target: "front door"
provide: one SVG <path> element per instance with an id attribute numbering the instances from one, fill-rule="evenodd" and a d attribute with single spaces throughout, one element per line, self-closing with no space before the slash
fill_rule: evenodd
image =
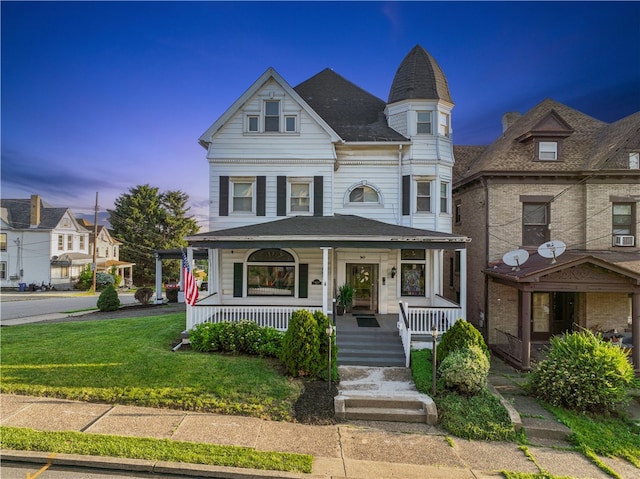
<path id="1" fill-rule="evenodd" d="M 378 312 L 378 290 L 377 286 L 378 274 L 378 264 L 365 264 L 349 263 L 346 265 L 347 271 L 346 279 L 348 283 L 354 287 L 353 309 Z"/>
<path id="2" fill-rule="evenodd" d="M 575 319 L 575 293 L 569 292 L 541 292 L 532 294 L 532 304 L 531 339 L 540 341 L 548 340 L 551 335 L 558 335 L 572 330 L 572 325 Z"/>

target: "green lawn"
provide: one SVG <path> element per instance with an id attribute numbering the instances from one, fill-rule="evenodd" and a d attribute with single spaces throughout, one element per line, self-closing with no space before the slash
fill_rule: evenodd
<path id="1" fill-rule="evenodd" d="M 1 378 L 0 388 L 2 392 L 146 406 L 157 406 L 193 410 L 246 415 L 278 420 L 291 420 L 291 407 L 300 393 L 300 384 L 284 376 L 277 361 L 253 357 L 204 354 L 186 350 L 172 353 L 171 344 L 178 339 L 185 323 L 184 313 L 163 316 L 99 321 L 28 325 L 3 328 L 0 343 L 2 351 Z"/>

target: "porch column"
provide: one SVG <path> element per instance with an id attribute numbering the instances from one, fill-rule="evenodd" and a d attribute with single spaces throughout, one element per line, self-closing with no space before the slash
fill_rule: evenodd
<path id="1" fill-rule="evenodd" d="M 531 331 L 531 316 L 532 294 L 530 291 L 522 291 L 521 294 L 522 297 L 520 314 L 521 334 L 521 364 L 523 369 L 528 370 L 530 367 L 530 353 Z"/>
<path id="2" fill-rule="evenodd" d="M 632 361 L 635 370 L 640 370 L 640 292 L 637 291 L 633 293 L 632 300 L 632 340 L 633 344 L 632 353 Z"/>
<path id="3" fill-rule="evenodd" d="M 467 252 L 466 248 L 459 250 L 460 256 L 460 301 L 461 317 L 466 320 L 468 320 L 467 315 Z"/>
<path id="4" fill-rule="evenodd" d="M 332 313 L 332 308 L 329 307 L 329 303 L 328 298 L 329 298 L 328 289 L 328 253 L 331 248 L 327 247 L 321 247 L 323 253 L 322 282 L 323 287 L 322 292 L 322 306 L 324 314 L 328 316 Z"/>
<path id="5" fill-rule="evenodd" d="M 182 263 L 182 259 L 179 259 L 180 263 L 179 272 L 180 273 L 179 280 L 179 288 L 177 302 L 179 303 L 183 303 L 185 302 L 184 297 L 185 281 L 183 271 Z"/>
<path id="6" fill-rule="evenodd" d="M 162 263 L 161 256 L 157 253 L 155 254 L 156 264 L 155 280 L 156 291 L 156 295 L 155 304 L 159 304 L 163 302 L 162 291 Z"/>
<path id="7" fill-rule="evenodd" d="M 433 281 L 433 293 L 440 295 L 442 294 L 442 250 L 433 250 L 433 269 L 432 273 Z"/>
<path id="8" fill-rule="evenodd" d="M 215 293 L 219 296 L 220 295 L 219 282 L 219 266 L 218 249 L 209 248 L 208 251 L 209 268 L 208 281 L 208 294 L 211 295 Z"/>

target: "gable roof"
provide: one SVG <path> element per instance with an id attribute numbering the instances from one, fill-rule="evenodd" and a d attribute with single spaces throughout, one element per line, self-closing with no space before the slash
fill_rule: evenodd
<path id="1" fill-rule="evenodd" d="M 630 151 L 640 152 L 640 111 L 636 113 L 610 124 L 601 130 L 594 148 L 590 156 L 586 158 L 583 167 L 588 170 L 603 169 L 613 169 L 628 168 L 628 155 Z"/>
<path id="2" fill-rule="evenodd" d="M 7 213 L 6 220 L 10 227 L 17 229 L 51 230 L 57 227 L 63 216 L 70 210 L 67 208 L 60 208 L 52 207 L 40 199 L 40 222 L 37 228 L 30 228 L 31 199 L 0 199 L 0 206 L 7 209 Z M 70 218 L 75 222 L 75 218 L 69 213 Z"/>
<path id="3" fill-rule="evenodd" d="M 551 99 L 545 99 L 511 124 L 509 128 L 494 142 L 483 151 L 474 161 L 470 162 L 468 169 L 462 173 L 460 180 L 484 172 L 577 172 L 583 170 L 585 159 L 590 156 L 596 145 L 600 133 L 607 124 Z M 531 141 L 522 141 L 524 137 L 533 132 L 543 123 L 545 118 L 550 118 L 550 113 L 554 119 L 561 119 L 565 126 L 574 131 L 562 140 L 561 151 L 562 161 L 554 161 L 538 162 L 534 161 L 534 148 Z M 562 134 L 566 133 L 566 128 Z"/>
<path id="4" fill-rule="evenodd" d="M 445 75 L 435 59 L 420 45 L 416 45 L 403 60 L 398 68 L 391 86 L 388 99 L 389 104 L 405 100 L 418 99 L 443 100 L 453 104 Z"/>
<path id="5" fill-rule="evenodd" d="M 288 95 L 302 107 L 328 134 L 332 141 L 339 141 L 340 137 L 326 122 L 323 118 L 318 115 L 282 77 L 270 66 L 224 113 L 200 136 L 199 142 L 204 148 L 208 148 L 208 146 L 216 132 L 226 124 L 243 106 L 248 101 L 270 80 L 272 80 L 279 84 Z"/>
<path id="6" fill-rule="evenodd" d="M 191 246 L 200 247 L 209 246 L 221 248 L 238 247 L 336 247 L 341 246 L 356 247 L 360 246 L 373 247 L 382 247 L 398 249 L 429 248 L 447 249 L 464 248 L 469 239 L 464 236 L 395 225 L 353 215 L 315 216 L 295 216 L 268 222 L 192 235 L 186 238 Z"/>
<path id="7" fill-rule="evenodd" d="M 393 141 L 408 142 L 407 138 L 388 126 L 384 112 L 386 105 L 384 101 L 371 94 L 327 68 L 295 87 L 295 91 L 346 141 L 360 142 L 379 141 Z"/>

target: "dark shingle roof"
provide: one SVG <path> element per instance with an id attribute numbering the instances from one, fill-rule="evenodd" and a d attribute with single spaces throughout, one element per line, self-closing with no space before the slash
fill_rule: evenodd
<path id="1" fill-rule="evenodd" d="M 1 199 L 1 207 L 8 209 L 8 217 L 11 227 L 17 229 L 30 228 L 30 217 L 31 199 Z M 40 223 L 37 229 L 46 230 L 54 229 L 59 223 L 63 216 L 66 212 L 68 208 L 57 208 L 51 207 L 40 199 Z"/>
<path id="2" fill-rule="evenodd" d="M 419 99 L 442 100 L 453 103 L 446 78 L 436 60 L 424 49 L 420 45 L 416 45 L 407 55 L 400 65 L 393 80 L 388 99 L 389 104 L 408 99 Z"/>
<path id="3" fill-rule="evenodd" d="M 328 68 L 293 88 L 345 141 L 408 141 L 405 137 L 388 126 L 384 113 L 386 105 L 384 101 L 367 92 Z"/>
<path id="4" fill-rule="evenodd" d="M 640 151 L 640 112 L 636 112 L 603 128 L 597 140 L 597 142 L 591 154 L 585 161 L 584 168 L 588 170 L 599 169 L 624 169 L 628 168 L 628 155 L 630 151 Z"/>
<path id="5" fill-rule="evenodd" d="M 469 177 L 482 171 L 489 172 L 503 171 L 518 172 L 572 172 L 581 171 L 584 167 L 585 159 L 590 157 L 591 153 L 594 149 L 599 135 L 607 124 L 551 99 L 545 99 L 513 123 L 498 139 L 485 149 L 481 156 L 469 164 L 469 168 L 463 173 L 463 177 Z M 518 140 L 534 129 L 551 114 L 560 118 L 574 131 L 561 142 L 560 161 L 548 161 L 544 162 L 534 161 L 534 142 Z"/>
<path id="6" fill-rule="evenodd" d="M 297 216 L 269 222 L 197 234 L 187 238 L 188 243 L 198 246 L 198 242 L 228 242 L 277 243 L 281 244 L 299 242 L 328 246 L 345 243 L 372 242 L 384 243 L 388 246 L 395 243 L 399 246 L 410 248 L 414 245 L 429 243 L 452 243 L 459 244 L 467 241 L 464 236 L 390 224 L 354 215 L 315 216 Z"/>

